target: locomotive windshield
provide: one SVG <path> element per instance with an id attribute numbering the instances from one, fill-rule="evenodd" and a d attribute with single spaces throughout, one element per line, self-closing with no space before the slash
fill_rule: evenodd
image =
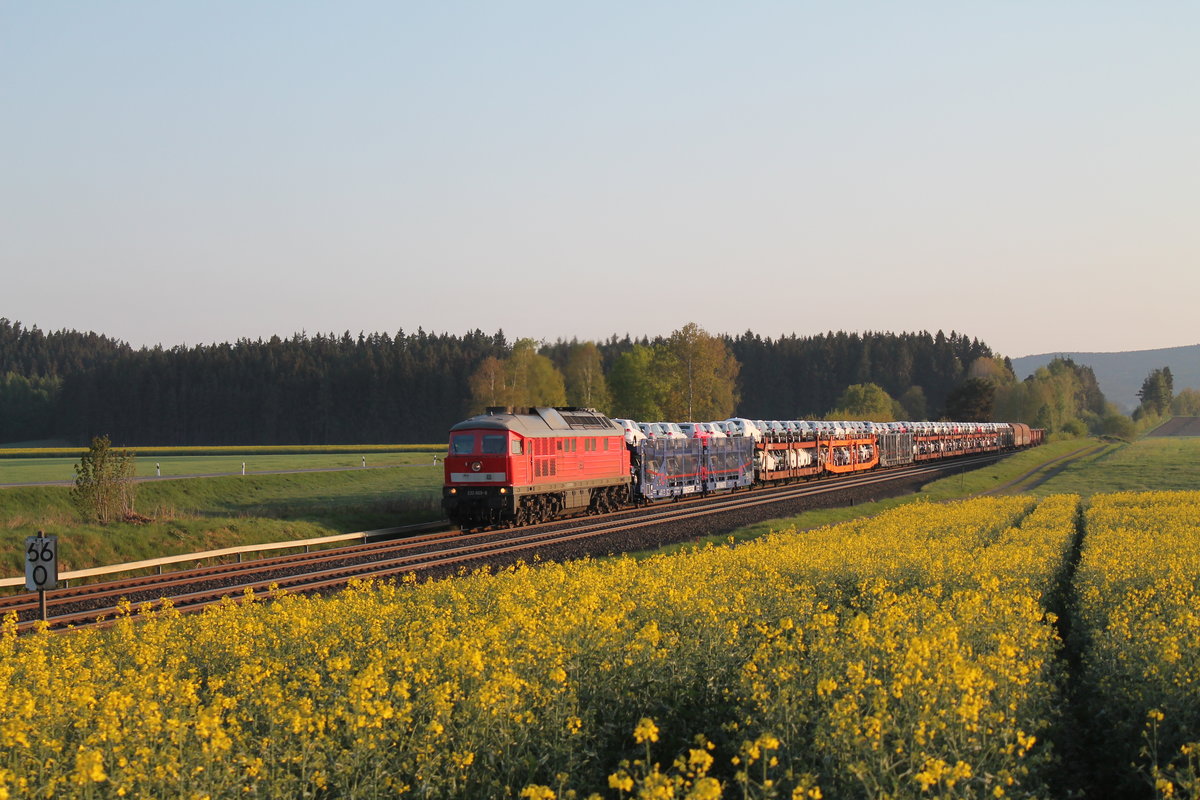
<path id="1" fill-rule="evenodd" d="M 451 453 L 455 455 L 468 455 L 474 453 L 474 444 L 475 438 L 473 434 L 458 434 L 451 437 Z"/>
<path id="2" fill-rule="evenodd" d="M 482 454 L 501 455 L 505 454 L 507 437 L 503 434 L 485 434 L 482 438 Z"/>

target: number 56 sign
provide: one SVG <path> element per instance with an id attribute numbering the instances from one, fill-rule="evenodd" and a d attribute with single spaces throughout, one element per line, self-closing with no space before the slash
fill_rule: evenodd
<path id="1" fill-rule="evenodd" d="M 57 557 L 57 536 L 40 536 L 25 538 L 25 562 L 26 590 L 46 590 L 56 588 L 58 576 Z"/>

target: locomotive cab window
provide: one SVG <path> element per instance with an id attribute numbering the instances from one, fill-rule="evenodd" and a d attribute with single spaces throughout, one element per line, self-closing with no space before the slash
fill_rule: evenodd
<path id="1" fill-rule="evenodd" d="M 503 455 L 505 452 L 507 436 L 503 434 L 485 434 L 482 438 L 482 454 Z"/>
<path id="2" fill-rule="evenodd" d="M 475 438 L 473 434 L 460 434 L 452 437 L 451 444 L 451 453 L 455 455 L 468 455 L 474 453 L 474 444 Z"/>
<path id="3" fill-rule="evenodd" d="M 511 455 L 523 455 L 522 444 L 522 440 L 518 439 L 514 439 L 511 441 L 510 452 Z"/>

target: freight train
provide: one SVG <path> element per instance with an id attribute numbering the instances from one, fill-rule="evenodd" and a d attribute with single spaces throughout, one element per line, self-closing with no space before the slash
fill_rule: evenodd
<path id="1" fill-rule="evenodd" d="M 583 513 L 599 513 L 657 501 L 833 475 L 843 475 L 979 453 L 1004 451 L 1041 444 L 1045 432 L 1019 423 L 799 423 L 771 425 L 757 435 L 627 442 L 624 428 L 592 408 L 538 407 L 534 408 L 491 408 L 452 427 L 444 467 L 443 506 L 449 519 L 464 529 L 505 525 L 523 525 Z"/>

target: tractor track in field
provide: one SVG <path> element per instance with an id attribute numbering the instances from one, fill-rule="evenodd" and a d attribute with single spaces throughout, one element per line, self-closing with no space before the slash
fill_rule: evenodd
<path id="1" fill-rule="evenodd" d="M 1101 452 L 1108 445 L 1101 444 L 1088 447 L 1083 447 L 1035 467 L 1027 472 L 997 487 L 971 496 L 976 497 L 1029 491 L 1043 484 L 1063 471 L 1069 466 L 1081 459 Z M 1036 480 L 1026 483 L 1036 476 Z"/>

